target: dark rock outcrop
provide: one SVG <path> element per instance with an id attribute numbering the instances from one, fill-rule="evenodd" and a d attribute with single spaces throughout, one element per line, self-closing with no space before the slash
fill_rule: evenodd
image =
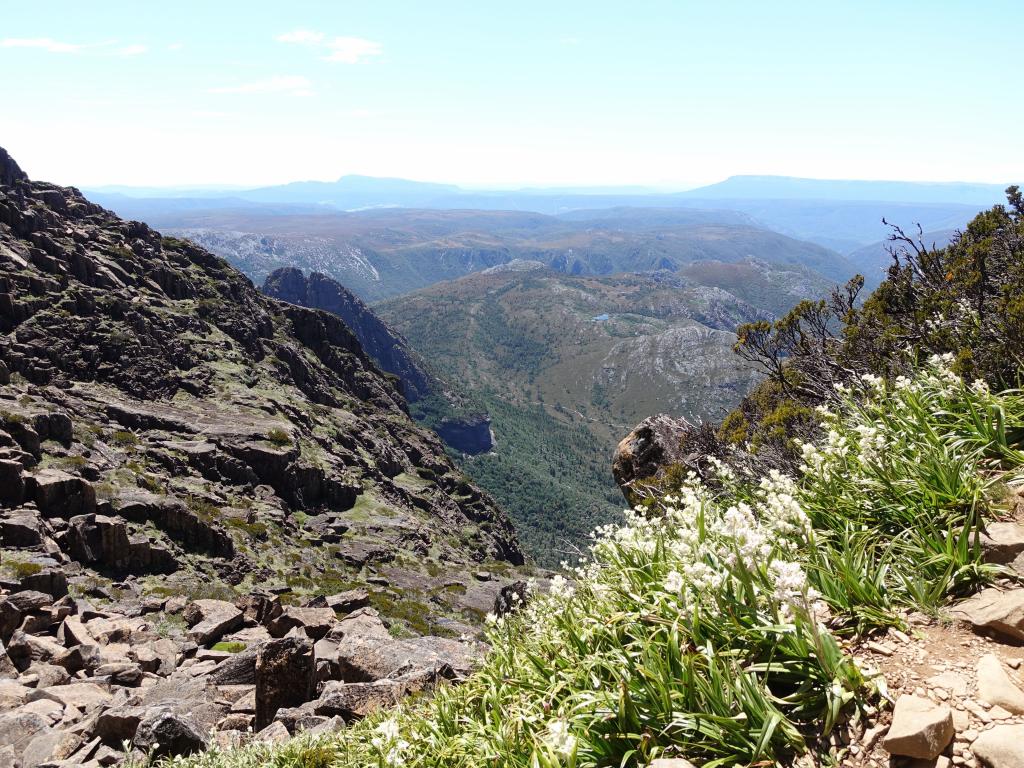
<path id="1" fill-rule="evenodd" d="M 656 478 L 668 466 L 683 462 L 685 458 L 683 438 L 692 427 L 686 420 L 672 418 L 663 413 L 644 420 L 619 442 L 613 458 L 612 472 L 616 482 L 626 498 L 631 503 L 635 500 L 632 487 L 637 482 Z"/>
<path id="2" fill-rule="evenodd" d="M 152 753 L 154 757 L 186 755 L 205 750 L 207 743 L 207 737 L 190 717 L 167 710 L 158 710 L 149 713 L 137 726 L 133 746 L 144 753 Z"/>
<path id="3" fill-rule="evenodd" d="M 410 348 L 406 339 L 381 319 L 375 312 L 341 284 L 321 273 L 313 272 L 306 276 L 297 267 L 278 268 L 266 278 L 262 290 L 266 295 L 300 306 L 324 310 L 340 318 L 355 335 L 363 349 L 383 371 L 398 378 L 403 393 L 409 402 L 417 402 L 434 395 L 432 410 L 440 410 L 439 418 L 424 418 L 424 423 L 430 424 L 445 443 L 461 453 L 476 455 L 491 450 L 494 443 L 487 414 L 463 414 L 450 387 L 429 371 L 420 356 Z"/>
<path id="4" fill-rule="evenodd" d="M 0 146 L 0 185 L 13 185 L 17 182 L 24 182 L 28 180 L 27 176 L 9 154 Z"/>
<path id="5" fill-rule="evenodd" d="M 256 695 L 255 727 L 258 731 L 270 724 L 279 709 L 298 706 L 310 700 L 315 680 L 315 661 L 312 643 L 306 638 L 290 637 L 271 641 L 263 645 L 256 657 L 255 675 Z"/>
<path id="6" fill-rule="evenodd" d="M 453 418 L 446 418 L 441 420 L 436 429 L 442 440 L 456 450 L 467 454 L 474 455 L 490 451 L 494 446 L 490 417 L 480 415 L 461 419 Z"/>
<path id="7" fill-rule="evenodd" d="M 493 610 L 494 615 L 500 618 L 526 607 L 529 600 L 529 590 L 527 581 L 520 580 L 502 587 L 495 599 Z"/>
<path id="8" fill-rule="evenodd" d="M 262 288 L 263 293 L 274 298 L 304 307 L 324 310 L 338 316 L 355 335 L 363 349 L 383 371 L 398 377 L 402 385 L 402 392 L 410 402 L 418 400 L 438 389 L 437 384 L 409 348 L 405 339 L 376 315 L 365 303 L 338 282 L 316 271 L 305 277 L 299 268 L 287 267 L 275 270 L 267 277 Z"/>

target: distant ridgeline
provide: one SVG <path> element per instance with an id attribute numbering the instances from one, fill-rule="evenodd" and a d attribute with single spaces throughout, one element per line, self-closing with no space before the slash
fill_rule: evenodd
<path id="1" fill-rule="evenodd" d="M 154 214 L 175 235 L 189 239 L 224 257 L 259 284 L 278 268 L 289 266 L 331 277 L 368 302 L 375 302 L 485 270 L 533 262 L 566 274 L 594 276 L 628 272 L 677 271 L 701 262 L 740 263 L 753 259 L 777 269 L 802 270 L 838 283 L 847 280 L 859 267 L 834 250 L 768 229 L 736 211 L 679 209 L 576 210 L 556 217 L 519 211 L 428 210 L 392 209 L 310 215 L 222 210 Z M 879 239 L 880 232 L 858 246 Z"/>

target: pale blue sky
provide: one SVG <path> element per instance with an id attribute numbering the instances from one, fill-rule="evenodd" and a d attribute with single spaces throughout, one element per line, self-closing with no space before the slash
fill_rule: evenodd
<path id="1" fill-rule="evenodd" d="M 1024 103 L 1020 92 L 1019 58 L 1024 32 L 1024 4 L 1019 1 L 747 2 L 533 2 L 342 0 L 331 2 L 108 2 L 0 0 L 0 141 L 33 176 L 71 184 L 264 184 L 358 173 L 473 184 L 652 184 L 683 188 L 746 172 L 820 177 L 1007 182 L 1024 178 Z"/>

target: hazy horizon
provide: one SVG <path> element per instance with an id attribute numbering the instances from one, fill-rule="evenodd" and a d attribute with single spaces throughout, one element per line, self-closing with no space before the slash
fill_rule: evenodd
<path id="1" fill-rule="evenodd" d="M 97 191 L 112 192 L 119 190 L 165 190 L 169 191 L 242 192 L 269 186 L 283 186 L 288 184 L 317 183 L 332 183 L 352 178 L 369 178 L 377 180 L 436 184 L 454 186 L 466 192 L 513 192 L 531 190 L 554 192 L 565 190 L 581 191 L 598 194 L 605 192 L 628 192 L 639 195 L 689 192 L 731 180 L 744 178 L 787 179 L 815 182 L 847 182 L 871 184 L 910 184 L 936 187 L 962 185 L 1005 186 L 1016 182 L 1010 180 L 993 182 L 964 179 L 940 180 L 834 178 L 822 177 L 801 177 L 782 175 L 736 174 L 711 181 L 707 184 L 691 185 L 622 184 L 614 185 L 597 183 L 580 185 L 553 184 L 512 184 L 460 183 L 435 179 L 418 179 L 397 176 L 393 177 L 371 176 L 364 174 L 344 174 L 340 176 L 317 179 L 295 179 L 278 184 L 259 185 L 245 185 L 212 182 L 203 184 L 137 185 L 112 183 L 99 185 L 86 184 L 77 186 Z"/>

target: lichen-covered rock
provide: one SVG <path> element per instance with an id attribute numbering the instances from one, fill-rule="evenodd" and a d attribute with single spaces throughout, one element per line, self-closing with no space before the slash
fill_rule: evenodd
<path id="1" fill-rule="evenodd" d="M 337 620 L 335 612 L 332 608 L 302 607 L 289 607 L 283 610 L 282 614 L 268 624 L 268 628 L 274 637 L 282 637 L 295 627 L 299 628 L 309 637 L 314 640 L 318 640 L 324 637 L 330 630 Z"/>
<path id="2" fill-rule="evenodd" d="M 257 654 L 255 671 L 256 683 L 255 697 L 256 701 L 255 726 L 258 731 L 270 724 L 279 709 L 298 706 L 310 700 L 314 689 L 315 675 L 315 661 L 312 643 L 305 638 L 290 637 L 270 641 L 262 646 Z"/>
<path id="3" fill-rule="evenodd" d="M 257 655 L 261 646 L 257 646 L 232 654 L 221 662 L 210 674 L 210 681 L 218 685 L 254 685 L 256 681 L 256 663 Z"/>
<path id="4" fill-rule="evenodd" d="M 232 604 L 222 600 L 202 599 L 191 603 L 185 608 L 184 617 L 189 627 L 188 635 L 195 642 L 201 645 L 207 645 L 217 642 L 223 635 L 241 627 L 243 620 L 242 611 Z"/>
<path id="5" fill-rule="evenodd" d="M 43 469 L 26 477 L 26 485 L 39 510 L 46 516 L 71 518 L 72 516 L 89 514 L 95 511 L 96 505 L 95 490 L 91 484 L 81 478 L 56 469 Z"/>
<path id="6" fill-rule="evenodd" d="M 363 718 L 381 709 L 393 707 L 406 692 L 402 683 L 391 680 L 382 680 L 370 683 L 345 683 L 334 681 L 327 683 L 313 706 L 315 714 L 329 716 L 341 716 L 347 722 Z"/>
<path id="7" fill-rule="evenodd" d="M 325 604 L 336 612 L 348 614 L 361 608 L 367 607 L 370 603 L 369 591 L 364 588 L 359 588 L 328 596 L 324 600 Z"/>

